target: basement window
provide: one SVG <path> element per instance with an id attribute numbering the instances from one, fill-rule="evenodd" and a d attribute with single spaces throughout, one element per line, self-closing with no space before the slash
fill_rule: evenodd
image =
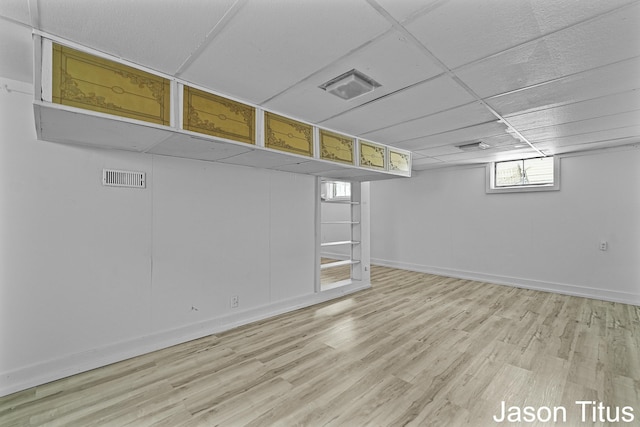
<path id="1" fill-rule="evenodd" d="M 350 182 L 338 181 L 323 181 L 321 185 L 321 199 L 325 201 L 342 201 L 351 199 L 351 186 Z"/>
<path id="2" fill-rule="evenodd" d="M 542 191 L 552 191 L 559 190 L 559 158 L 552 156 L 495 162 L 487 164 L 486 193 L 519 192 Z"/>

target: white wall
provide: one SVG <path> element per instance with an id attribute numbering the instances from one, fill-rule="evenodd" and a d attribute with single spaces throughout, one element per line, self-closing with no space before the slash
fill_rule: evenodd
<path id="1" fill-rule="evenodd" d="M 32 102 L 32 85 L 4 79 L 12 92 L 0 91 L 0 395 L 113 362 L 354 291 L 345 289 L 315 294 L 316 238 L 316 177 L 190 160 L 62 145 L 36 140 Z M 147 172 L 147 189 L 105 188 L 100 181 L 103 167 Z M 230 297 L 239 296 L 240 308 L 230 308 Z"/>
<path id="2" fill-rule="evenodd" d="M 371 263 L 395 266 L 420 271 L 625 302 L 640 304 L 640 169 L 640 150 L 637 146 L 624 149 L 604 151 L 561 159 L 561 190 L 554 192 L 496 194 L 485 194 L 485 167 L 467 167 L 445 168 L 417 173 L 409 180 L 398 179 L 371 183 Z M 609 250 L 604 252 L 597 250 L 601 239 L 609 242 Z"/>
<path id="3" fill-rule="evenodd" d="M 119 190 L 101 186 L 101 169 L 107 166 L 151 172 L 151 157 L 113 152 L 100 152 L 36 141 L 31 96 L 17 92 L 0 93 L 0 367 L 2 389 L 13 381 L 9 372 L 14 371 L 148 334 L 151 330 L 149 304 L 141 303 L 149 296 L 151 272 L 151 214 L 152 190 Z M 8 82 L 12 90 L 32 91 L 31 86 Z"/>

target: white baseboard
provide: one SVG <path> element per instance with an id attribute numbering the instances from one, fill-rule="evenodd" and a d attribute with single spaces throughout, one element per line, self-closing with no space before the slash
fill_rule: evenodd
<path id="1" fill-rule="evenodd" d="M 425 273 L 469 280 L 479 281 L 497 284 L 561 294 L 588 298 L 634 305 L 640 306 L 640 295 L 624 292 L 602 289 L 585 287 L 576 285 L 564 284 L 489 274 L 422 265 L 388 260 L 376 258 L 371 258 L 371 264 Z"/>
<path id="2" fill-rule="evenodd" d="M 245 310 L 174 329 L 158 332 L 151 335 L 117 343 L 56 359 L 46 361 L 0 374 L 0 397 L 93 369 L 199 338 L 272 317 L 281 314 L 317 304 L 370 288 L 370 283 L 359 282 L 345 286 Z"/>

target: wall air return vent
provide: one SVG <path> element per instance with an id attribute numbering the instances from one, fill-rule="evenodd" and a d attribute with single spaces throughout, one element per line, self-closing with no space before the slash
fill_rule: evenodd
<path id="1" fill-rule="evenodd" d="M 143 172 L 126 171 L 109 169 L 103 169 L 103 177 L 102 181 L 105 186 L 125 187 L 134 188 L 146 188 L 146 174 Z"/>
<path id="2" fill-rule="evenodd" d="M 483 142 L 473 142 L 475 143 L 470 143 L 457 146 L 460 150 L 465 151 L 472 151 L 485 150 L 491 147 L 490 145 Z"/>

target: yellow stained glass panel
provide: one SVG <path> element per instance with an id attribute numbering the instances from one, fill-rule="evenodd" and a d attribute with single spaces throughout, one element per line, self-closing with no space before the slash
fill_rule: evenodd
<path id="1" fill-rule="evenodd" d="M 170 125 L 170 87 L 169 80 L 122 64 L 53 43 L 52 100 L 55 103 L 146 121 L 163 125 Z"/>
<path id="2" fill-rule="evenodd" d="M 353 146 L 354 142 L 353 138 L 320 129 L 320 156 L 322 159 L 341 162 L 349 164 L 354 164 Z"/>
<path id="3" fill-rule="evenodd" d="M 362 141 L 360 143 L 360 166 L 376 169 L 385 169 L 385 150 L 384 146 L 380 146 L 376 144 L 369 143 Z"/>
<path id="4" fill-rule="evenodd" d="M 389 152 L 389 164 L 390 162 L 389 168 L 391 171 L 395 171 L 410 172 L 410 155 L 407 153 L 398 152 L 390 149 Z"/>
<path id="5" fill-rule="evenodd" d="M 184 96 L 183 129 L 251 144 L 255 144 L 255 108 L 184 85 Z"/>
<path id="6" fill-rule="evenodd" d="M 313 156 L 313 127 L 309 125 L 268 112 L 265 112 L 265 147 L 282 151 L 308 156 Z"/>

